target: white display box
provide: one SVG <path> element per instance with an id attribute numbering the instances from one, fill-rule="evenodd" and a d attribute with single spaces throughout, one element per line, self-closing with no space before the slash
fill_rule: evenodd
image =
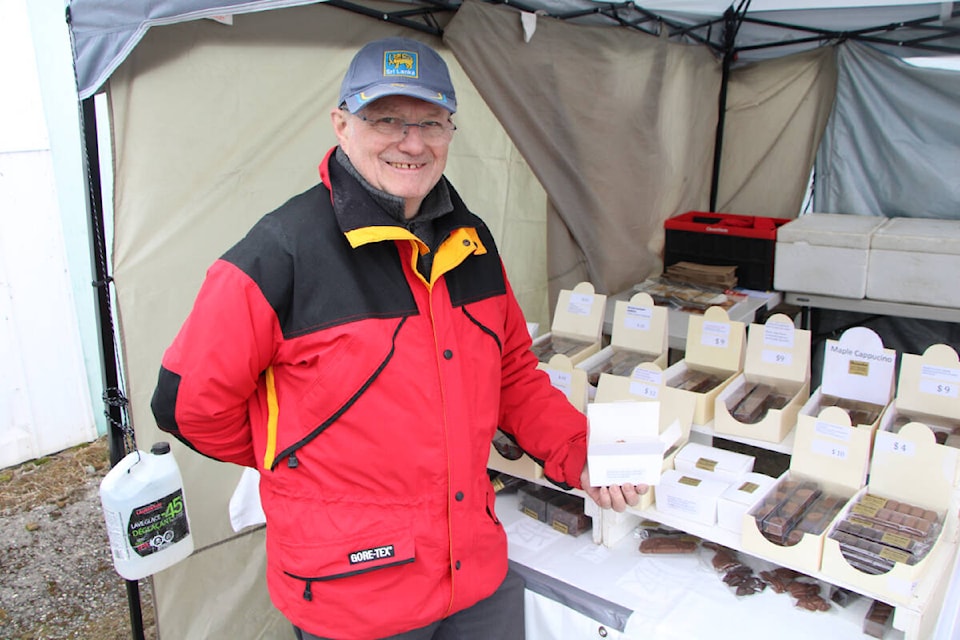
<path id="1" fill-rule="evenodd" d="M 739 481 L 731 484 L 719 498 L 717 506 L 717 526 L 738 533 L 742 531 L 744 516 L 750 509 L 766 496 L 768 491 L 776 485 L 776 478 L 755 472 L 750 472 L 742 476 Z"/>
<path id="2" fill-rule="evenodd" d="M 896 396 L 891 407 L 890 425 L 902 418 L 901 422 L 910 421 L 922 422 L 936 432 L 938 425 L 951 426 L 960 423 L 960 360 L 957 353 L 950 345 L 936 344 L 928 347 L 922 355 L 902 354 Z"/>
<path id="3" fill-rule="evenodd" d="M 810 355 L 811 335 L 809 331 L 795 328 L 793 321 L 784 314 L 774 314 L 763 324 L 750 324 L 748 332 L 744 373 L 732 381 L 718 396 L 715 402 L 714 430 L 718 434 L 727 434 L 775 443 L 781 442 L 795 426 L 798 414 L 809 397 L 810 377 Z M 763 384 L 769 386 L 777 393 L 790 399 L 781 409 L 770 409 L 761 420 L 755 423 L 747 423 L 737 420 L 728 406 L 728 400 L 748 385 Z"/>
<path id="4" fill-rule="evenodd" d="M 746 474 L 752 471 L 755 460 L 753 456 L 714 447 L 694 442 L 690 442 L 683 446 L 674 459 L 674 469 L 684 473 L 692 473 L 727 483 L 737 482 Z"/>
<path id="5" fill-rule="evenodd" d="M 717 505 L 720 497 L 730 485 L 726 482 L 693 473 L 686 473 L 676 470 L 667 470 L 662 475 L 656 494 L 656 507 L 658 512 L 673 515 L 709 526 L 717 525 Z"/>
<path id="6" fill-rule="evenodd" d="M 897 355 L 895 350 L 884 348 L 880 337 L 873 331 L 864 327 L 854 327 L 845 331 L 838 340 L 825 340 L 821 386 L 815 390 L 800 411 L 799 416 L 818 414 L 824 407 L 824 401 L 826 397 L 857 401 L 878 407 L 878 417 L 867 424 L 855 420 L 855 426 L 872 432 L 876 430 L 883 410 L 889 405 L 893 397 Z"/>
<path id="7" fill-rule="evenodd" d="M 815 483 L 822 492 L 837 499 L 833 504 L 838 508 L 865 485 L 871 445 L 871 432 L 853 427 L 846 412 L 837 407 L 827 407 L 817 417 L 800 415 L 796 430 L 795 443 L 789 469 L 766 495 L 765 500 L 776 502 L 783 499 L 780 489 L 786 481 Z M 775 543 L 765 537 L 755 514 L 751 511 L 743 515 L 742 544 L 746 551 L 805 572 L 816 572 L 820 568 L 825 540 L 831 528 L 829 521 L 821 520 L 821 533 L 803 532 L 795 543 L 788 546 Z"/>
<path id="8" fill-rule="evenodd" d="M 576 368 L 568 357 L 559 354 L 553 356 L 549 363 L 538 363 L 538 369 L 547 373 L 553 386 L 563 392 L 572 405 L 582 412 L 586 410 L 587 398 L 587 389 L 586 372 Z M 525 454 L 516 460 L 508 460 L 501 455 L 491 443 L 488 459 L 488 468 L 517 477 L 533 480 L 537 480 L 544 477 L 543 469 L 541 465 Z"/>
<path id="9" fill-rule="evenodd" d="M 937 563 L 946 563 L 955 551 L 957 536 L 957 511 L 955 499 L 959 450 L 936 443 L 932 431 L 921 423 L 914 422 L 904 426 L 897 435 L 884 431 L 877 431 L 870 471 L 869 484 L 850 501 L 853 505 L 864 493 L 936 511 L 944 516 L 943 528 L 929 553 L 913 566 L 898 562 L 890 571 L 877 575 L 867 574 L 852 566 L 843 555 L 838 542 L 828 537 L 824 545 L 821 572 L 825 579 L 848 585 L 892 604 L 910 605 L 914 594 L 927 571 Z"/>
<path id="10" fill-rule="evenodd" d="M 960 289 L 956 285 L 956 275 L 960 270 L 960 220 L 909 218 L 894 218 L 872 235 L 867 277 L 866 298 L 943 307 L 960 307 Z"/>
<path id="11" fill-rule="evenodd" d="M 583 349 L 566 355 L 574 365 L 600 351 L 606 301 L 606 295 L 595 293 L 593 285 L 588 282 L 581 282 L 575 286 L 573 290 L 561 290 L 559 293 L 550 332 L 533 340 L 533 346 L 539 346 L 557 337 L 585 343 Z"/>
<path id="12" fill-rule="evenodd" d="M 682 435 L 680 424 L 676 420 L 661 433 L 660 424 L 660 402 L 627 402 L 591 403 L 587 409 L 587 456 L 591 486 L 606 486 L 626 484 L 636 484 L 657 485 L 662 471 L 664 452 L 672 446 Z"/>
<path id="13" fill-rule="evenodd" d="M 601 373 L 594 402 L 596 403 L 630 401 L 639 402 L 660 401 L 663 387 L 663 373 L 657 365 L 650 363 L 644 363 L 636 368 L 630 378 Z M 660 403 L 660 433 L 664 432 L 675 422 L 680 425 L 681 437 L 664 452 L 661 471 L 673 468 L 673 460 L 680 449 L 689 441 L 695 405 L 694 397 L 674 398 L 670 403 Z M 634 508 L 642 510 L 649 507 L 654 503 L 655 487 L 651 486 L 646 494 L 641 495 L 639 504 Z M 611 537 L 605 533 L 604 537 L 605 543 Z M 619 523 L 614 517 L 614 525 L 618 527 Z M 619 527 L 614 533 L 619 532 Z"/>
<path id="14" fill-rule="evenodd" d="M 704 314 L 691 316 L 689 320 L 684 357 L 665 371 L 666 386 L 663 390 L 664 402 L 668 403 L 682 397 L 694 397 L 695 403 L 694 424 L 703 425 L 713 420 L 716 399 L 725 386 L 742 372 L 744 361 L 745 323 L 730 320 L 726 311 L 719 307 L 709 307 Z M 676 388 L 677 383 L 687 375 L 688 369 L 722 378 L 720 383 L 705 393 Z"/>
<path id="15" fill-rule="evenodd" d="M 866 294 L 871 236 L 888 221 L 883 217 L 827 213 L 808 213 L 793 220 L 778 228 L 774 265 L 774 288 L 778 291 L 811 293 L 849 298 L 863 298 Z"/>

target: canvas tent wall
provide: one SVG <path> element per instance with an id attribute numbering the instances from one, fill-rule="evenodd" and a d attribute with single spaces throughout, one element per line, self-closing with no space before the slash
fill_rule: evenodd
<path id="1" fill-rule="evenodd" d="M 373 37 L 401 33 L 438 46 L 451 66 L 461 105 L 448 174 L 467 202 L 492 226 L 528 318 L 549 321 L 548 279 L 555 288 L 588 278 L 602 291 L 617 292 L 659 269 L 663 219 L 684 210 L 709 208 L 718 105 L 724 74 L 723 60 L 689 33 L 679 43 L 637 30 L 540 18 L 528 43 L 518 12 L 509 8 L 467 1 L 443 22 L 443 39 L 329 6 L 301 3 L 243 3 L 230 7 L 207 3 L 113 3 L 76 0 L 70 9 L 82 95 L 88 97 L 107 80 L 115 169 L 115 243 L 112 262 L 132 423 L 143 448 L 160 437 L 148 408 L 161 355 L 187 313 L 206 266 L 243 234 L 257 217 L 316 181 L 316 164 L 333 141 L 325 115 L 334 104 L 340 76 L 355 48 Z M 790 217 L 799 209 L 821 135 L 831 112 L 838 75 L 836 46 L 802 50 L 773 59 L 769 52 L 729 74 L 717 208 Z M 154 578 L 159 625 L 165 637 L 287 637 L 290 629 L 269 606 L 263 581 L 262 528 L 233 534 L 226 506 L 241 470 L 215 463 L 176 446 L 199 550 L 190 559 Z M 93 10 L 107 7 L 116 19 L 94 29 Z M 195 18 L 235 12 L 232 26 Z M 915 6 L 898 15 L 918 15 Z M 396 9 L 396 3 L 367 5 Z"/>

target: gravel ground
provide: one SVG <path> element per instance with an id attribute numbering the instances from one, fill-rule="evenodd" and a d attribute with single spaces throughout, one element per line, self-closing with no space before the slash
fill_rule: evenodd
<path id="1" fill-rule="evenodd" d="M 98 492 L 100 481 L 109 469 L 108 446 L 105 437 L 97 441 L 0 471 L 0 638 L 11 640 L 69 639 L 121 640 L 133 637 L 126 583 L 114 570 Z M 148 578 L 138 582 L 146 640 L 156 639 L 151 584 Z"/>

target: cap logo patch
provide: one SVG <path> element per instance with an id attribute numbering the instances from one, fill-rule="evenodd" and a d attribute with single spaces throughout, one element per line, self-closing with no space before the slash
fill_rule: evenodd
<path id="1" fill-rule="evenodd" d="M 416 52 L 397 50 L 393 51 L 386 51 L 384 54 L 384 76 L 389 77 L 419 78 L 418 55 Z"/>

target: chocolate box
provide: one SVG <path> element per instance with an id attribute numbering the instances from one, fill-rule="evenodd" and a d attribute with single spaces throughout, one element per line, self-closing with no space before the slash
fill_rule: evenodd
<path id="1" fill-rule="evenodd" d="M 542 362 L 548 362 L 556 354 L 566 355 L 574 365 L 598 352 L 600 348 L 606 302 L 606 295 L 596 294 L 593 285 L 588 282 L 581 282 L 575 286 L 573 290 L 560 290 L 551 327 L 551 331 L 533 340 L 532 348 Z"/>

